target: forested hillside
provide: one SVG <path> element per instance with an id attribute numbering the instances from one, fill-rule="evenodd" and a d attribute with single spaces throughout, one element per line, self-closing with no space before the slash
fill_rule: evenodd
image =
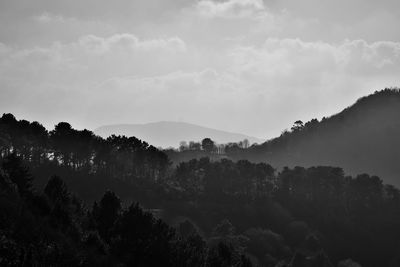
<path id="1" fill-rule="evenodd" d="M 290 266 L 295 267 L 318 266 L 358 266 L 356 262 L 364 266 L 399 266 L 400 238 L 400 191 L 393 186 L 385 185 L 379 177 L 366 174 L 349 176 L 339 167 L 324 166 L 284 168 L 281 172 L 268 163 L 253 163 L 247 160 L 233 161 L 229 159 L 211 160 L 207 157 L 182 162 L 174 166 L 165 153 L 134 137 L 114 136 L 104 139 L 87 130 L 75 130 L 67 123 L 61 122 L 50 133 L 40 123 L 17 120 L 12 114 L 4 114 L 0 119 L 0 266 Z M 293 129 L 293 136 L 299 135 L 307 128 Z"/>
<path id="2" fill-rule="evenodd" d="M 379 176 L 387 183 L 400 186 L 400 101 L 400 89 L 385 89 L 358 100 L 355 104 L 339 113 L 328 118 L 324 118 L 320 121 L 314 119 L 307 122 L 297 121 L 289 131 L 284 131 L 280 137 L 273 139 L 262 144 L 253 146 L 249 149 L 236 151 L 227 154 L 233 159 L 246 159 L 256 162 L 268 162 L 279 168 L 286 166 L 313 166 L 317 165 L 340 166 L 347 172 L 354 175 L 365 172 Z"/>

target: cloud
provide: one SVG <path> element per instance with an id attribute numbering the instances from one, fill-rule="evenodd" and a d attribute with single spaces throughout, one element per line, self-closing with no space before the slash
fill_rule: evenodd
<path id="1" fill-rule="evenodd" d="M 172 72 L 186 52 L 186 45 L 184 41 L 177 37 L 141 40 L 133 34 L 117 34 L 107 37 L 101 37 L 93 35 L 87 35 L 74 42 L 66 43 L 56 42 L 46 47 L 36 47 L 24 49 L 4 45 L 0 46 L 0 73 L 9 79 L 33 82 L 49 82 L 63 84 L 81 84 L 81 86 L 118 75 L 147 75 L 159 72 Z"/>
<path id="2" fill-rule="evenodd" d="M 48 46 L 39 46 L 31 48 L 21 48 L 0 43 L 0 104 L 3 112 L 29 113 L 31 117 L 37 116 L 36 120 L 41 119 L 54 122 L 54 118 L 58 116 L 58 120 L 70 114 L 72 119 L 82 122 L 86 114 L 90 114 L 91 119 L 99 112 L 88 109 L 88 103 L 99 100 L 97 92 L 92 89 L 94 85 L 113 77 L 132 75 L 143 76 L 158 73 L 173 72 L 180 61 L 179 55 L 184 56 L 186 49 L 185 43 L 179 37 L 149 39 L 143 39 L 131 34 L 118 34 L 106 37 L 102 37 L 91 35 L 84 36 L 77 41 L 66 43 L 56 42 Z M 115 94 L 109 91 L 110 97 Z M 113 106 L 117 110 L 121 109 L 117 106 Z"/>
<path id="3" fill-rule="evenodd" d="M 297 39 L 269 39 L 261 46 L 241 46 L 231 49 L 224 59 L 227 67 L 223 70 L 209 68 L 194 72 L 180 71 L 158 76 L 140 77 L 115 77 L 98 86 L 104 94 L 103 100 L 94 104 L 96 109 L 109 103 L 108 92 L 115 92 L 115 98 L 111 101 L 121 107 L 132 107 L 122 112 L 128 114 L 125 118 L 121 118 L 117 109 L 110 109 L 108 121 L 118 120 L 125 122 L 133 121 L 138 122 L 161 120 L 181 119 L 219 128 L 235 131 L 242 129 L 257 136 L 271 137 L 279 134 L 281 130 L 289 127 L 295 119 L 307 120 L 316 117 L 321 118 L 339 111 L 361 96 L 386 86 L 394 86 L 400 82 L 397 74 L 400 70 L 399 43 L 393 42 L 379 42 L 369 43 L 362 40 L 348 40 L 336 45 L 323 42 L 308 42 Z M 265 125 L 274 125 L 271 128 Z"/>
<path id="4" fill-rule="evenodd" d="M 319 21 L 314 18 L 304 18 L 296 16 L 284 8 L 272 8 L 266 5 L 264 0 L 226 0 L 224 1 L 202 0 L 197 2 L 190 8 L 184 8 L 180 18 L 182 24 L 187 25 L 187 29 L 191 29 L 189 33 L 190 39 L 195 39 L 198 44 L 202 44 L 204 41 L 208 45 L 212 44 L 214 47 L 241 44 L 259 44 L 267 38 L 296 38 L 304 36 L 309 37 L 311 32 L 320 27 Z M 221 45 L 220 40 L 224 40 Z"/>
<path id="5" fill-rule="evenodd" d="M 264 77 L 263 81 L 274 80 L 278 80 L 285 83 L 297 83 L 300 81 L 295 77 L 310 81 L 321 78 L 323 74 L 330 75 L 334 75 L 337 73 L 349 74 L 357 76 L 369 75 L 392 74 L 400 70 L 400 43 L 384 41 L 369 43 L 363 40 L 346 40 L 339 44 L 333 44 L 319 41 L 317 42 L 308 42 L 297 39 L 280 39 L 270 38 L 262 46 L 239 46 L 231 50 L 230 56 L 233 61 L 234 71 L 241 75 L 259 76 Z"/>
<path id="6" fill-rule="evenodd" d="M 122 33 L 108 36 L 86 35 L 72 42 L 56 42 L 48 46 L 39 46 L 27 49 L 0 44 L 0 103 L 5 112 L 14 110 L 30 114 L 35 119 L 45 118 L 53 123 L 67 115 L 72 122 L 76 121 L 89 128 L 108 123 L 141 122 L 164 120 L 184 120 L 208 126 L 234 131 L 242 131 L 259 137 L 272 137 L 291 124 L 294 119 L 307 120 L 314 117 L 322 117 L 338 111 L 359 97 L 380 88 L 399 84 L 400 62 L 400 43 L 387 41 L 369 42 L 362 40 L 348 40 L 338 43 L 304 41 L 297 38 L 268 38 L 260 45 L 236 43 L 215 51 L 197 49 L 178 37 L 144 39 L 130 33 Z"/>
<path id="7" fill-rule="evenodd" d="M 51 14 L 47 13 L 43 13 L 43 14 L 36 16 L 33 17 L 34 20 L 39 22 L 42 23 L 48 23 L 56 21 L 58 22 L 60 21 L 64 21 L 64 18 L 60 16 L 52 16 Z"/>
<path id="8" fill-rule="evenodd" d="M 24 0 L 0 1 L 0 112 L 20 111 L 21 117 L 54 122 L 64 119 L 87 127 L 116 122 L 145 122 L 151 120 L 168 120 L 182 118 L 195 123 L 266 137 L 274 136 L 290 125 L 295 118 L 304 120 L 333 113 L 352 103 L 354 99 L 380 88 L 400 84 L 399 31 L 393 25 L 399 25 L 399 2 L 395 0 L 372 1 L 356 0 L 351 2 L 343 0 L 325 2 L 317 0 L 292 1 L 234 0 L 150 0 L 142 1 L 118 0 L 110 2 L 105 0 L 69 1 L 39 0 L 34 2 Z"/>
<path id="9" fill-rule="evenodd" d="M 347 56 L 345 63 L 347 66 L 347 70 L 352 70 L 352 73 L 357 72 L 361 73 L 362 72 L 367 75 L 392 72 L 393 73 L 400 70 L 400 42 L 381 41 L 369 43 L 363 40 L 355 40 L 353 41 L 347 41 L 343 44 L 340 47 L 341 52 Z"/>
<path id="10" fill-rule="evenodd" d="M 184 41 L 179 38 L 175 37 L 165 39 L 139 40 L 135 35 L 124 33 L 126 34 L 118 34 L 111 36 L 107 38 L 98 37 L 93 35 L 88 35 L 81 38 L 78 42 L 79 45 L 86 48 L 88 51 L 103 52 L 109 52 L 114 49 L 122 49 L 128 51 L 140 50 L 141 51 L 147 51 L 160 49 L 169 51 L 170 52 L 186 52 L 186 45 Z"/>
<path id="11" fill-rule="evenodd" d="M 196 3 L 196 7 L 197 11 L 202 15 L 208 17 L 234 18 L 252 17 L 261 13 L 265 11 L 265 7 L 262 0 L 229 0 L 221 2 L 218 2 L 210 0 L 202 0 Z"/>
<path id="12" fill-rule="evenodd" d="M 74 18 L 67 18 L 60 15 L 56 15 L 46 12 L 45 12 L 40 15 L 33 16 L 33 20 L 38 22 L 47 24 L 48 23 L 60 23 L 73 22 L 77 22 L 78 20 Z"/>
<path id="13" fill-rule="evenodd" d="M 230 71 L 237 77 L 248 84 L 251 84 L 253 89 L 266 97 L 266 104 L 272 106 L 272 110 L 280 115 L 282 120 L 299 117 L 304 120 L 320 116 L 325 116 L 336 112 L 350 104 L 359 97 L 375 90 L 400 84 L 400 79 L 396 73 L 400 73 L 400 43 L 383 41 L 369 43 L 363 40 L 346 40 L 338 44 L 322 42 L 309 42 L 298 39 L 276 39 L 272 38 L 265 41 L 264 45 L 256 46 L 238 46 L 230 51 L 231 66 Z M 285 103 L 290 103 L 290 110 L 285 107 Z"/>

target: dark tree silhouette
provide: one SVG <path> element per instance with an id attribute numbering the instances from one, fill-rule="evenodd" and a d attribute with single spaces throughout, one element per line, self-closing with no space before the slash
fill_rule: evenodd
<path id="1" fill-rule="evenodd" d="M 32 185 L 32 177 L 27 168 L 24 164 L 21 158 L 17 157 L 15 154 L 11 154 L 5 158 L 2 164 L 2 168 L 11 181 L 17 186 L 18 190 L 21 195 L 25 195 L 29 193 L 31 189 Z"/>
<path id="2" fill-rule="evenodd" d="M 119 217 L 121 210 L 121 201 L 112 191 L 107 191 L 102 198 L 98 205 L 95 201 L 93 208 L 92 213 L 96 223 L 97 228 L 99 232 L 100 236 L 108 242 L 109 242 L 114 226 L 116 222 Z"/>
<path id="3" fill-rule="evenodd" d="M 215 144 L 214 141 L 213 141 L 209 138 L 204 138 L 201 143 L 203 150 L 204 150 L 209 153 L 213 152 L 215 148 Z"/>
<path id="4" fill-rule="evenodd" d="M 62 203 L 66 203 L 69 199 L 69 193 L 67 187 L 65 183 L 60 177 L 56 176 L 52 176 L 44 189 L 44 192 L 50 200 L 54 203 L 58 203 L 58 202 Z"/>

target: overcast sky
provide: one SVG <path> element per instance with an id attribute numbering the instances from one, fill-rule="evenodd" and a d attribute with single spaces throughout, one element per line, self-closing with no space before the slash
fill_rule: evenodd
<path id="1" fill-rule="evenodd" d="M 189 122 L 215 128 L 266 138 L 274 137 L 298 119 L 305 121 L 330 115 L 353 103 L 357 98 L 382 88 L 400 86 L 400 2 L 396 0 L 304 0 L 300 1 L 278 0 L 142 0 L 0 0 L 0 113 L 12 112 L 20 119 L 38 120 L 51 129 L 58 121 L 69 121 L 74 127 L 93 129 L 100 125 L 119 123 L 142 123 L 166 120 Z"/>

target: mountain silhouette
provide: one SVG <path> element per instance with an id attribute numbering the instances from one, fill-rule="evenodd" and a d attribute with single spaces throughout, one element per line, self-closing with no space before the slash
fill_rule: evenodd
<path id="1" fill-rule="evenodd" d="M 400 89 L 385 89 L 360 99 L 353 105 L 345 109 L 341 112 L 328 118 L 324 118 L 320 121 L 314 119 L 304 124 L 300 121 L 296 122 L 291 131 L 284 132 L 280 137 L 270 140 L 260 145 L 254 146 L 238 155 L 234 155 L 235 159 L 246 158 L 252 161 L 266 161 L 276 167 L 311 166 L 319 165 L 340 166 L 349 174 L 367 173 L 379 176 L 384 182 L 400 186 Z"/>
<path id="2" fill-rule="evenodd" d="M 144 124 L 122 124 L 101 126 L 94 131 L 98 136 L 107 137 L 113 134 L 118 135 L 134 136 L 140 139 L 142 139 L 157 147 L 161 147 L 165 148 L 172 147 L 178 147 L 181 141 L 200 141 L 205 138 L 208 137 L 218 143 L 238 142 L 247 139 L 252 143 L 262 143 L 264 140 L 242 134 L 218 130 L 201 126 L 182 122 L 163 121 Z"/>

